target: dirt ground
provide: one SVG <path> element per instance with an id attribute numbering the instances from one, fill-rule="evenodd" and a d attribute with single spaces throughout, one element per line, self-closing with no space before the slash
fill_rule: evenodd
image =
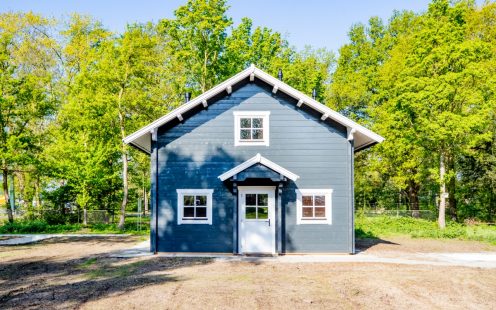
<path id="1" fill-rule="evenodd" d="M 33 245 L 0 247 L 0 309 L 22 308 L 27 309 L 196 309 L 266 309 L 333 308 L 358 309 L 379 308 L 384 309 L 413 308 L 496 309 L 496 269 L 365 263 L 290 263 L 258 262 L 224 262 L 201 258 L 172 258 L 151 256 L 131 259 L 113 258 L 109 256 L 113 252 L 130 247 L 141 240 L 136 237 L 109 237 L 105 238 L 56 239 L 44 241 Z M 418 252 L 463 252 L 496 251 L 496 247 L 476 242 L 448 241 L 401 238 L 393 238 L 386 240 L 361 240 L 357 245 L 363 251 L 394 256 Z"/>

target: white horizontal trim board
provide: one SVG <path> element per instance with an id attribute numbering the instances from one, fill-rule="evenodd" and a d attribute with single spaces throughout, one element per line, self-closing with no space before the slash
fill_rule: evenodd
<path id="1" fill-rule="evenodd" d="M 144 146 L 150 139 L 151 131 L 177 118 L 184 113 L 201 104 L 205 107 L 205 102 L 221 92 L 226 92 L 230 94 L 234 85 L 247 78 L 252 80 L 256 77 L 272 86 L 274 91 L 281 91 L 299 101 L 296 106 L 300 107 L 304 104 L 333 120 L 347 127 L 355 130 L 357 135 L 363 136 L 363 139 L 356 139 L 362 141 L 361 145 L 356 144 L 354 149 L 359 149 L 370 144 L 383 142 L 384 138 L 368 129 L 311 98 L 276 78 L 257 68 L 253 64 L 251 66 L 200 95 L 133 133 L 122 139 L 127 144 L 133 144 L 150 153 L 151 151 L 149 146 Z"/>
<path id="2" fill-rule="evenodd" d="M 257 153 L 255 156 L 226 172 L 217 177 L 222 181 L 224 181 L 235 175 L 252 166 L 255 164 L 259 163 L 281 174 L 291 180 L 296 181 L 299 177 L 299 176 L 280 166 Z"/>

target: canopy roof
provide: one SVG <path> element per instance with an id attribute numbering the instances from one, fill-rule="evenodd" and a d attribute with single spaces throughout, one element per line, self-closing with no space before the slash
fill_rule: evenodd
<path id="1" fill-rule="evenodd" d="M 257 78 L 273 87 L 273 92 L 281 91 L 297 100 L 297 106 L 305 105 L 313 109 L 322 114 L 321 120 L 329 118 L 342 125 L 348 129 L 349 139 L 354 139 L 355 152 L 356 151 L 366 148 L 374 144 L 382 142 L 384 138 L 350 119 L 331 109 L 276 78 L 259 69 L 252 64 L 251 66 L 188 102 L 180 106 L 169 113 L 163 116 L 126 137 L 123 141 L 149 154 L 151 151 L 151 142 L 152 134 L 161 126 L 175 119 L 183 120 L 183 114 L 200 105 L 208 107 L 208 100 L 217 95 L 223 92 L 230 94 L 234 85 L 248 78 L 252 81 Z"/>
<path id="2" fill-rule="evenodd" d="M 256 164 L 261 164 L 274 171 L 293 181 L 295 181 L 300 177 L 295 174 L 275 163 L 262 156 L 259 152 L 255 156 L 226 172 L 222 174 L 218 177 L 222 182 L 245 170 Z"/>

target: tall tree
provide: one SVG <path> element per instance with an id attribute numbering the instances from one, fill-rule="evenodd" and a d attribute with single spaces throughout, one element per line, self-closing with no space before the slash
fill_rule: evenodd
<path id="1" fill-rule="evenodd" d="M 34 129 L 45 124 L 54 110 L 56 103 L 53 86 L 56 63 L 57 44 L 49 35 L 49 27 L 52 21 L 31 13 L 5 13 L 0 15 L 0 156 L 0 166 L 3 178 L 3 189 L 6 201 L 9 221 L 13 221 L 13 216 L 10 204 L 7 182 L 8 176 L 15 170 L 22 166 L 28 165 L 33 159 L 33 150 L 40 133 Z"/>

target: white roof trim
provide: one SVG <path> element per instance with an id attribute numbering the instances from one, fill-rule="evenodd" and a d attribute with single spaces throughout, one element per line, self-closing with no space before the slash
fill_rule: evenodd
<path id="1" fill-rule="evenodd" d="M 330 118 L 348 128 L 355 129 L 355 132 L 363 135 L 371 140 L 361 145 L 355 145 L 357 149 L 370 144 L 383 142 L 384 138 L 368 129 L 322 104 L 313 99 L 274 77 L 257 68 L 253 64 L 251 66 L 223 82 L 197 97 L 184 104 L 146 126 L 122 139 L 127 144 L 139 145 L 136 140 L 140 139 L 145 135 L 150 135 L 151 131 L 165 124 L 181 115 L 200 104 L 205 106 L 205 102 L 214 96 L 222 92 L 232 90 L 232 86 L 240 82 L 246 78 L 250 78 L 250 80 L 255 77 L 273 86 L 273 90 L 281 91 L 298 100 L 298 107 L 304 104 Z"/>
<path id="2" fill-rule="evenodd" d="M 292 181 L 296 181 L 299 177 L 299 176 L 280 166 L 264 157 L 258 152 L 255 156 L 224 173 L 217 177 L 222 181 L 224 181 L 235 175 L 252 166 L 259 163 L 283 175 Z"/>

